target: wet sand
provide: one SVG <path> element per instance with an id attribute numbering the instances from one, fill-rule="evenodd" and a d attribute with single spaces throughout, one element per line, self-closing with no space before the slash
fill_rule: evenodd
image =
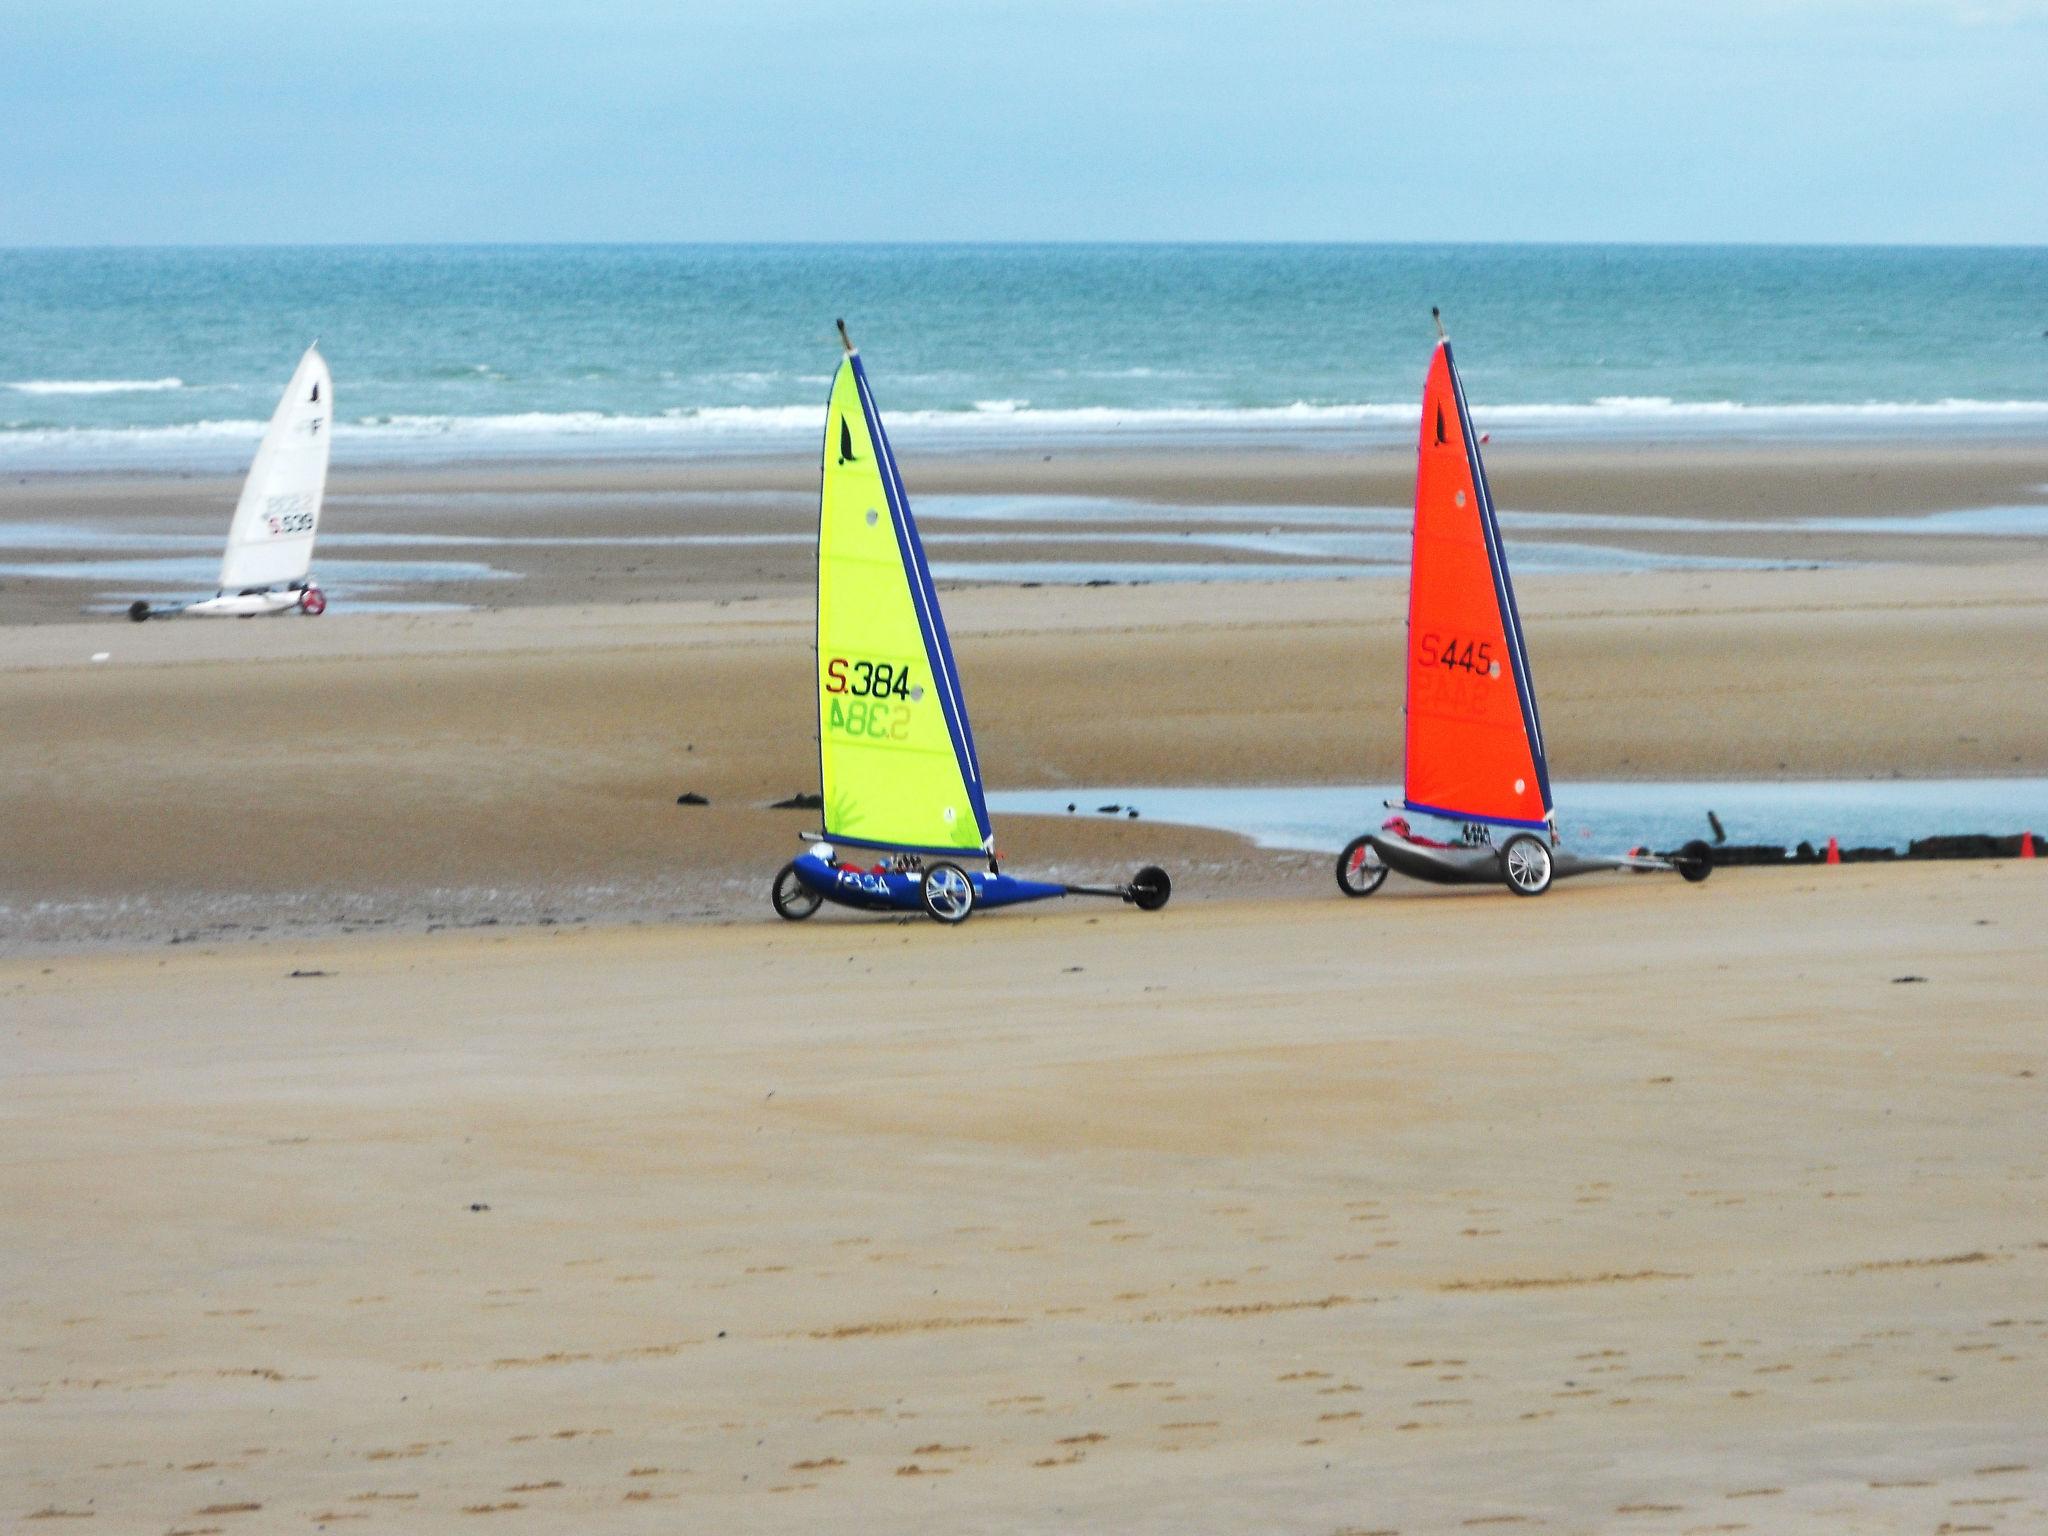
<path id="1" fill-rule="evenodd" d="M 769 878 L 818 815 L 765 807 L 817 787 L 808 600 L 776 599 L 410 616 L 0 627 L 0 947 L 380 926 L 546 921 L 759 918 Z M 2048 563 L 1532 578 L 1520 584 L 1553 770 L 1561 778 L 1857 777 L 2040 774 L 2048 763 Z M 994 787 L 1392 781 L 1399 776 L 1402 585 L 1366 582 L 977 590 L 958 594 L 949 612 L 985 773 Z M 1120 878 L 1148 861 L 1173 867 L 1183 899 L 1322 891 L 1327 859 L 1257 852 L 1224 835 L 1125 821 L 1004 819 L 997 834 L 1012 865 L 1075 881 Z"/>
<path id="2" fill-rule="evenodd" d="M 460 561 L 497 573 L 408 580 L 378 593 L 378 600 L 518 608 L 701 598 L 714 601 L 802 596 L 812 582 L 817 463 L 813 453 L 753 459 L 335 469 L 315 572 L 344 583 L 353 561 Z M 1915 534 L 1904 525 L 1917 514 L 2048 502 L 2048 446 L 2033 442 L 1643 445 L 1588 448 L 1508 440 L 1487 449 L 1498 504 L 1514 512 L 1695 519 L 1710 527 L 1513 530 L 1513 549 L 1524 563 L 1542 559 L 1546 545 L 1589 540 L 1658 558 L 1703 557 L 1795 564 L 1999 565 L 2025 540 Z M 1141 506 L 1052 528 L 1033 518 L 925 519 L 932 555 L 943 567 L 997 561 L 1045 565 L 1111 560 L 1166 567 L 1263 561 L 1310 572 L 1318 562 L 1297 552 L 1219 549 L 1192 536 L 1216 526 L 1188 516 L 1188 509 L 1243 507 L 1404 508 L 1412 503 L 1413 452 L 1190 447 L 1072 449 L 998 455 L 903 452 L 913 503 L 945 496 L 1119 498 Z M 162 600 L 205 595 L 240 479 L 226 476 L 36 476 L 0 487 L 0 543 L 10 523 L 104 530 L 112 547 L 96 551 L 23 547 L 5 559 L 44 567 L 118 553 L 120 539 L 188 539 L 189 592 L 174 579 L 0 575 L 0 625 L 74 620 L 96 606 L 114 614 L 140 593 Z M 1772 524 L 1840 516 L 1899 520 L 1901 531 L 1794 530 Z M 1109 547 L 1073 545 L 1072 534 L 1150 537 Z M 1254 515 L 1231 527 L 1256 542 L 1267 526 Z M 1398 580 L 1400 553 L 1389 548 L 1384 577 Z M 161 557 L 168 551 L 136 543 L 129 553 Z"/>
<path id="3" fill-rule="evenodd" d="M 1532 904 L 1494 895 L 1362 905 L 1327 899 L 1017 914 L 945 932 L 926 922 L 327 939 L 0 961 L 10 1065 L 0 1156 L 9 1360 L 0 1405 L 0 1520 L 25 1530 L 780 1531 L 2023 1531 L 2048 1523 L 2048 1126 L 2039 939 L 2048 911 L 2041 865 L 2012 862 L 1582 885 Z"/>

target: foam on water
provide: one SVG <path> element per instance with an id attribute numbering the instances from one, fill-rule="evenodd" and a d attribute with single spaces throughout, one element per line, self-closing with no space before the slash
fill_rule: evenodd
<path id="1" fill-rule="evenodd" d="M 127 379 L 93 380 L 26 380 L 7 382 L 4 387 L 17 393 L 32 395 L 96 395 L 157 392 L 184 388 L 183 379 L 174 377 L 147 380 Z"/>
<path id="2" fill-rule="evenodd" d="M 841 312 L 866 350 L 881 407 L 899 441 L 923 451 L 1082 439 L 1390 444 L 1412 435 L 1434 301 L 1445 306 L 1481 429 L 1575 439 L 2048 432 L 2039 326 L 2048 252 L 2036 249 L 1437 246 L 677 246 L 0 251 L 0 437 L 0 466 L 24 468 L 230 464 L 252 447 L 293 358 L 316 333 L 335 368 L 342 461 L 597 454 L 682 455 L 816 446 Z"/>

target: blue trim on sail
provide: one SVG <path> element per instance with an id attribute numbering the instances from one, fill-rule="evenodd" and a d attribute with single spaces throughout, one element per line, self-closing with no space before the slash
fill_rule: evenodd
<path id="1" fill-rule="evenodd" d="M 1537 821 L 1482 815 L 1433 806 L 1404 798 L 1403 809 L 1451 821 L 1506 826 L 1537 831 L 1549 831 L 1549 821 Z"/>
<path id="2" fill-rule="evenodd" d="M 975 748 L 948 635 L 919 535 L 886 433 L 871 395 L 858 352 L 849 355 L 868 431 L 875 450 L 896 536 L 944 717 L 985 851 L 993 840 Z"/>
<path id="3" fill-rule="evenodd" d="M 1525 644 L 1502 539 L 1463 388 L 1448 339 L 1443 346 L 1470 472 L 1478 499 L 1481 524 L 1514 673 L 1525 731 L 1546 816 L 1553 810 L 1546 754 L 1526 655 Z M 1548 824 L 1503 820 L 1502 825 L 1541 827 Z M 1484 821 L 1489 818 L 1454 818 Z"/>
<path id="4" fill-rule="evenodd" d="M 933 846 L 865 839 L 832 833 L 828 830 L 823 833 L 821 840 L 834 845 L 936 856 L 948 858 L 985 859 L 991 856 L 986 849 Z"/>

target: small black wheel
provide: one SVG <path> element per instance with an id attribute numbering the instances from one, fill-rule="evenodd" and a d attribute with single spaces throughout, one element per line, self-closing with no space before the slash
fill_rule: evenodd
<path id="1" fill-rule="evenodd" d="M 786 920 L 799 921 L 812 916 L 823 903 L 824 897 L 803 883 L 794 862 L 784 865 L 775 877 L 771 889 L 771 901 L 778 915 Z"/>
<path id="2" fill-rule="evenodd" d="M 1369 836 L 1362 835 L 1345 846 L 1336 863 L 1336 877 L 1339 888 L 1346 896 L 1356 898 L 1369 896 L 1378 890 L 1388 876 L 1389 868 L 1370 844 Z"/>
<path id="3" fill-rule="evenodd" d="M 927 869 L 920 887 L 922 904 L 929 915 L 941 923 L 953 925 L 963 922 L 971 915 L 974 903 L 974 889 L 968 874 L 955 864 L 940 861 Z"/>
<path id="4" fill-rule="evenodd" d="M 1137 872 L 1127 887 L 1127 900 L 1143 911 L 1155 911 L 1165 907 L 1171 895 L 1171 881 L 1166 871 L 1156 866 L 1146 866 Z"/>
<path id="5" fill-rule="evenodd" d="M 1713 860 L 1711 847 L 1705 841 L 1695 839 L 1685 844 L 1671 861 L 1684 880 L 1691 884 L 1705 881 L 1712 874 Z"/>
<path id="6" fill-rule="evenodd" d="M 148 620 L 151 615 L 151 607 L 147 601 L 138 600 L 132 603 L 127 611 L 128 617 L 134 622 L 140 623 Z"/>
<path id="7" fill-rule="evenodd" d="M 1519 896 L 1538 896 L 1549 890 L 1554 874 L 1554 866 L 1550 850 L 1542 838 L 1528 833 L 1520 833 L 1510 838 L 1499 852 L 1499 863 L 1504 882 Z"/>

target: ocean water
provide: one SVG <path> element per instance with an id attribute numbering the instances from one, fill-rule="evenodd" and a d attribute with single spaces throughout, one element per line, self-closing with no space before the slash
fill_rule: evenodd
<path id="1" fill-rule="evenodd" d="M 1496 432 L 1573 438 L 1994 432 L 2048 435 L 2048 249 L 1290 246 L 887 246 L 461 247 L 0 251 L 0 467 L 235 464 L 245 460 L 301 348 L 317 336 L 336 373 L 338 460 L 601 454 L 682 455 L 792 446 L 815 437 L 837 348 L 832 319 L 846 316 L 898 440 L 927 450 L 1119 435 L 1126 438 L 1394 442 L 1409 435 L 1431 340 L 1430 305 L 1443 305 L 1480 426 Z"/>
<path id="2" fill-rule="evenodd" d="M 1821 846 L 1833 835 L 1845 846 L 1904 846 L 1918 837 L 1985 832 L 2006 835 L 2048 827 L 2048 778 L 1821 781 L 1579 782 L 1555 784 L 1556 825 L 1566 848 L 1585 853 L 1619 853 L 1639 843 L 1668 849 L 1694 838 L 1711 839 L 1710 809 L 1718 816 L 1730 842 L 1792 846 L 1803 840 Z M 1225 788 L 1078 788 L 990 792 L 991 813 L 1125 817 L 1134 808 L 1142 819 L 1236 831 L 1263 847 L 1335 853 L 1357 834 L 1377 828 L 1391 813 L 1385 803 L 1401 798 L 1398 785 L 1360 786 L 1245 786 Z M 1443 836 L 1446 824 L 1418 817 L 1419 829 Z"/>

